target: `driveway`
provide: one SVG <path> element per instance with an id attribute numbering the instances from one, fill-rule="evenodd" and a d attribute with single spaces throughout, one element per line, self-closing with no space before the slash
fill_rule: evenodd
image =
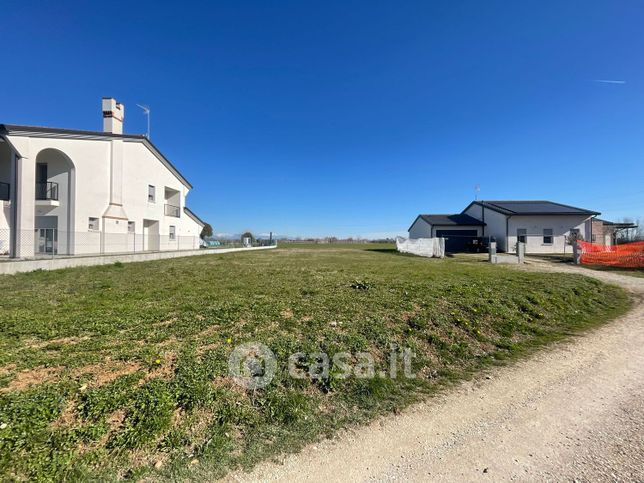
<path id="1" fill-rule="evenodd" d="M 537 481 L 644 481 L 644 279 L 541 262 L 534 262 L 522 269 L 575 272 L 624 286 L 638 301 L 629 314 L 592 332 L 539 352 L 527 360 L 493 370 L 412 408 L 400 415 L 383 418 L 366 427 L 341 433 L 338 437 L 307 448 L 299 454 L 284 457 L 278 462 L 261 464 L 251 473 L 236 472 L 226 479 L 233 481 L 359 481 L 419 480 L 472 481 L 526 480 Z"/>

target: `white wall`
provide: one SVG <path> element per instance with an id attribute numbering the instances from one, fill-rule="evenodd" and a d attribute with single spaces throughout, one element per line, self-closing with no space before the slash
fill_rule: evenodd
<path id="1" fill-rule="evenodd" d="M 506 238 L 506 215 L 502 214 L 479 205 L 472 205 L 463 213 L 465 213 L 486 223 L 483 236 L 488 237 L 495 237 L 497 241 L 497 248 L 502 251 L 507 251 Z"/>
<path id="2" fill-rule="evenodd" d="M 409 230 L 409 239 L 427 238 L 431 238 L 431 225 L 421 218 L 417 218 Z"/>
<path id="3" fill-rule="evenodd" d="M 483 209 L 484 208 L 479 205 L 473 204 L 467 208 L 464 212 L 466 214 L 475 218 L 479 220 L 483 220 Z"/>
<path id="4" fill-rule="evenodd" d="M 484 219 L 486 224 L 485 231 L 485 237 L 495 237 L 497 241 L 497 249 L 503 251 L 507 251 L 508 247 L 506 237 L 506 232 L 507 216 L 492 210 L 485 208 L 484 211 Z"/>
<path id="5" fill-rule="evenodd" d="M 179 237 L 198 237 L 202 228 L 182 211 L 185 206 L 185 198 L 189 191 L 169 169 L 164 166 L 146 146 L 138 142 L 124 142 L 124 151 L 123 176 L 125 181 L 123 187 L 123 203 L 128 220 L 136 222 L 136 231 L 142 233 L 143 219 L 159 221 L 159 232 L 161 236 L 161 249 L 178 249 L 181 241 Z M 180 218 L 165 215 L 165 187 L 170 188 L 179 192 Z M 154 203 L 148 203 L 148 185 L 154 185 L 156 198 Z M 168 239 L 171 224 L 176 227 L 177 240 L 173 242 Z M 170 204 L 174 204 L 178 201 L 173 200 Z"/>
<path id="6" fill-rule="evenodd" d="M 591 219 L 588 215 L 535 215 L 531 216 L 510 216 L 508 223 L 508 243 L 511 251 L 513 252 L 517 239 L 517 229 L 523 228 L 527 230 L 527 234 L 526 253 L 572 253 L 572 247 L 566 244 L 566 238 L 569 234 L 571 228 L 579 229 L 582 236 L 586 239 L 590 239 L 590 223 L 586 222 Z M 548 245 L 543 244 L 543 228 L 549 228 L 553 230 L 553 245 Z"/>

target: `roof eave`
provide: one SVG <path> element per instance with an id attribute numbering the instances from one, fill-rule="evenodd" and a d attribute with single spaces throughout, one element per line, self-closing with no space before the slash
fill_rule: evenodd
<path id="1" fill-rule="evenodd" d="M 587 217 L 596 216 L 602 213 L 586 211 L 588 212 L 558 212 L 554 213 L 550 212 L 535 212 L 527 213 L 517 212 L 513 213 L 513 216 L 576 216 L 589 216 Z"/>
<path id="2" fill-rule="evenodd" d="M 540 216 L 549 215 L 581 215 L 596 216 L 602 213 L 576 207 L 574 206 L 551 202 L 546 200 L 537 200 L 541 203 L 548 203 L 569 208 L 576 210 L 571 212 L 555 212 L 557 213 L 549 212 L 520 212 L 507 209 L 490 202 L 483 200 L 479 201 L 475 200 L 468 205 L 463 212 L 467 210 L 471 206 L 475 204 L 509 216 L 525 216 L 542 215 Z"/>
<path id="3" fill-rule="evenodd" d="M 420 217 L 422 220 L 422 215 L 418 215 L 411 225 L 410 226 L 407 231 L 409 232 L 416 223 Z M 427 224 L 427 221 L 423 219 L 423 222 L 424 220 Z"/>
<path id="4" fill-rule="evenodd" d="M 175 176 L 185 186 L 189 189 L 193 188 L 192 184 L 187 180 L 173 164 L 170 160 L 166 158 L 160 150 L 144 135 L 120 134 L 59 128 L 53 128 L 34 126 L 25 126 L 5 124 L 0 124 L 0 134 L 9 136 L 14 135 L 20 135 L 33 136 L 34 134 L 56 136 L 71 139 L 121 139 L 125 141 L 131 141 L 142 142 Z"/>
<path id="5" fill-rule="evenodd" d="M 202 227 L 206 225 L 206 223 L 197 215 L 191 210 L 189 208 L 184 206 L 184 213 L 185 213 L 192 219 Z"/>

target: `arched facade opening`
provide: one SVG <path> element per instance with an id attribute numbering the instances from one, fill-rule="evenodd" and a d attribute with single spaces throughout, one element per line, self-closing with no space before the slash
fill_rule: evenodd
<path id="1" fill-rule="evenodd" d="M 36 196 L 34 226 L 34 250 L 36 256 L 59 255 L 73 255 L 75 244 L 75 169 L 74 164 L 64 152 L 53 148 L 47 148 L 40 151 L 36 156 L 35 177 L 35 192 Z"/>

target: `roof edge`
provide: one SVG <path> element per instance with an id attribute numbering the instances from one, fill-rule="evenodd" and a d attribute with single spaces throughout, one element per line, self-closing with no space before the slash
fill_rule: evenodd
<path id="1" fill-rule="evenodd" d="M 117 139 L 128 141 L 142 142 L 188 189 L 192 189 L 193 185 L 187 180 L 168 158 L 144 135 L 122 134 L 106 133 L 106 132 L 44 127 L 4 124 L 0 124 L 0 134 L 9 135 L 28 135 L 39 134 L 46 138 L 49 135 L 54 136 L 58 135 L 68 139 L 104 139 L 108 140 Z"/>
<path id="2" fill-rule="evenodd" d="M 431 226 L 486 226 L 485 222 L 469 215 L 462 213 L 452 213 L 448 214 L 419 214 L 412 223 L 409 227 L 407 231 L 410 231 L 420 218 L 426 223 Z M 456 223 L 452 224 L 434 223 L 424 217 L 437 216 L 449 217 L 452 216 L 460 216 L 464 215 L 470 218 L 471 222 L 459 224 Z"/>
<path id="3" fill-rule="evenodd" d="M 596 216 L 602 214 L 595 211 L 547 200 L 474 200 L 463 210 L 462 214 L 473 205 L 478 205 L 500 213 L 511 216 L 519 216 L 548 215 L 552 216 L 561 215 L 583 215 Z M 575 212 L 562 212 L 558 213 L 548 212 L 540 212 L 524 213 L 518 212 L 496 205 L 495 202 L 528 203 L 546 203 L 576 210 Z"/>
<path id="4" fill-rule="evenodd" d="M 206 225 L 206 223 L 197 215 L 191 210 L 188 207 L 184 206 L 184 213 L 185 213 L 202 227 Z"/>
<path id="5" fill-rule="evenodd" d="M 409 227 L 407 231 L 409 232 L 414 225 L 415 225 L 419 218 L 421 218 L 422 215 L 418 215 L 414 220 L 412 223 Z M 423 220 L 423 221 L 427 222 L 424 220 Z"/>

